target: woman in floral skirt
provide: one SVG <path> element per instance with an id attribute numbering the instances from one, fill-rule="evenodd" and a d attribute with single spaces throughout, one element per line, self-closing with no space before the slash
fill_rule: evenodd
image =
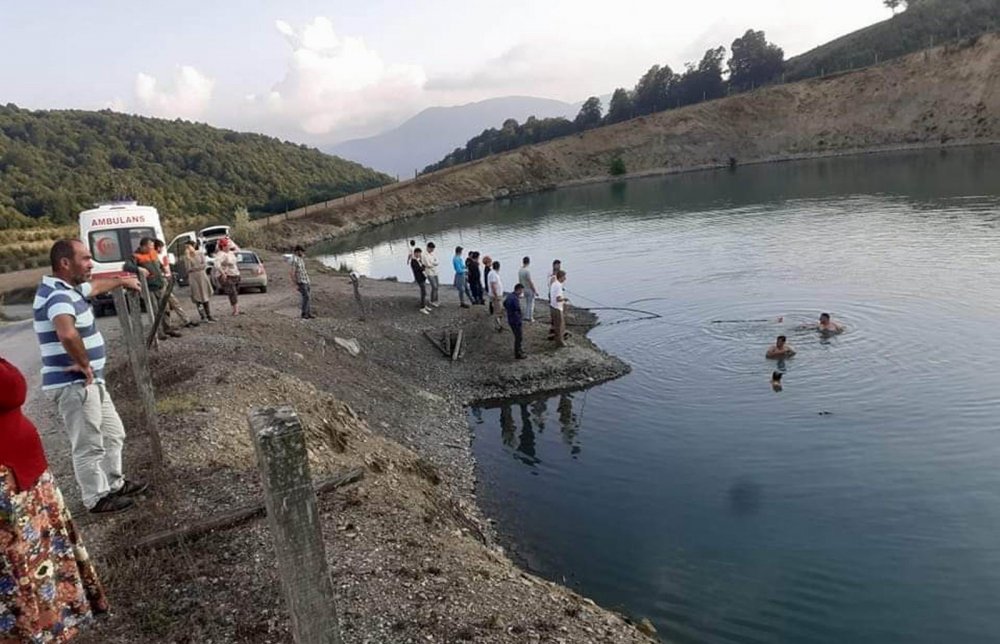
<path id="1" fill-rule="evenodd" d="M 94 615 L 109 610 L 105 594 L 50 472 L 36 428 L 20 411 L 26 397 L 26 382 L 18 369 L 0 357 L 0 644 L 45 643 L 66 642 L 75 636 L 79 627 L 91 621 Z"/>

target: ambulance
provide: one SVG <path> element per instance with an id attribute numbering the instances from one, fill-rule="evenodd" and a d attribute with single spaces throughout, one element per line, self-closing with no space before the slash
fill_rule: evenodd
<path id="1" fill-rule="evenodd" d="M 165 239 L 158 212 L 155 207 L 138 205 L 135 201 L 101 204 L 92 209 L 81 212 L 79 216 L 80 238 L 90 251 L 93 261 L 92 279 L 96 279 L 124 275 L 123 264 L 137 248 L 142 238 Z M 97 315 L 114 310 L 113 299 L 107 294 L 94 299 L 93 306 Z"/>

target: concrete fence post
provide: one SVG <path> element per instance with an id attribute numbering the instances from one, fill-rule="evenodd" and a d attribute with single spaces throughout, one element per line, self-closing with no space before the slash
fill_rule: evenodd
<path id="1" fill-rule="evenodd" d="M 333 584 L 328 570 L 316 499 L 308 464 L 304 431 L 296 412 L 289 406 L 253 409 L 249 415 L 249 430 L 254 444 L 260 470 L 268 520 L 275 546 L 278 568 L 289 614 L 294 641 L 298 644 L 342 644 L 335 610 Z"/>

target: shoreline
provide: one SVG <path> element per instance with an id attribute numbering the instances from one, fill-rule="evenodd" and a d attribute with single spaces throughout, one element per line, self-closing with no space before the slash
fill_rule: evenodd
<path id="1" fill-rule="evenodd" d="M 340 225 L 324 222 L 323 218 L 340 219 L 355 208 L 349 206 L 341 208 L 333 207 L 325 211 L 286 221 L 270 223 L 260 231 L 282 240 L 280 245 L 264 242 L 263 246 L 273 251 L 286 251 L 298 243 L 308 247 L 334 242 L 343 238 L 373 230 L 383 225 L 490 202 L 542 193 L 560 189 L 638 179 L 662 177 L 726 170 L 730 168 L 729 163 L 715 163 L 678 166 L 662 166 L 624 174 L 619 176 L 601 175 L 566 180 L 546 185 L 532 185 L 519 189 L 504 188 L 489 197 L 477 196 L 418 209 L 393 211 L 394 214 L 361 221 L 351 219 Z M 1000 139 L 966 139 L 944 142 L 918 142 L 843 149 L 781 154 L 744 160 L 736 159 L 736 172 L 742 166 L 754 166 L 900 153 L 911 153 L 970 148 L 992 148 L 1000 146 Z M 375 194 L 368 202 L 375 202 L 380 198 Z"/>
<path id="2" fill-rule="evenodd" d="M 184 338 L 165 342 L 152 360 L 168 471 L 153 482 L 156 493 L 124 516 L 93 520 L 81 509 L 60 432 L 50 430 L 44 440 L 85 542 L 105 577 L 117 615 L 79 638 L 86 644 L 172 640 L 182 627 L 201 641 L 245 641 L 246 622 L 256 629 L 253 641 L 288 641 L 281 596 L 268 590 L 277 586 L 266 522 L 258 521 L 203 536 L 177 549 L 123 556 L 119 551 L 137 538 L 246 503 L 258 494 L 259 480 L 246 428 L 246 408 L 288 402 L 296 408 L 306 427 L 314 482 L 358 466 L 366 470 L 363 481 L 319 499 L 327 551 L 336 586 L 345 642 L 471 641 L 494 642 L 654 642 L 630 620 L 564 587 L 529 573 L 499 545 L 494 527 L 479 505 L 467 406 L 488 399 L 503 399 L 592 386 L 628 374 L 630 366 L 591 343 L 582 327 L 564 350 L 547 345 L 547 323 L 525 325 L 527 360 L 514 361 L 510 332 L 495 333 L 483 308 L 459 309 L 453 289 L 442 290 L 442 306 L 430 316 L 418 314 L 414 284 L 362 279 L 367 320 L 360 321 L 348 278 L 310 262 L 318 320 L 297 320 L 297 300 L 280 257 L 264 254 L 272 282 L 268 293 L 240 296 L 246 315 L 227 316 L 224 297 L 213 298 L 221 323 L 184 331 Z M 137 409 L 130 399 L 131 377 L 115 330 L 109 330 L 111 390 L 127 427 L 137 427 Z M 468 343 L 466 355 L 456 363 L 444 358 L 421 333 L 444 328 L 463 328 Z M 145 467 L 146 436 L 136 428 L 126 443 L 126 471 Z M 335 337 L 355 339 L 362 351 L 355 357 L 334 344 Z M 575 308 L 569 316 L 589 330 L 597 317 Z M 200 599 L 177 608 L 177 593 Z M 237 580 L 249 577 L 258 582 L 247 588 Z M 223 357 L 191 361 L 192 356 Z"/>

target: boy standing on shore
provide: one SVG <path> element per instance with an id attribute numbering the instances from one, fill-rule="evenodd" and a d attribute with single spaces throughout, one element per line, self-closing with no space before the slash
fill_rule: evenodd
<path id="1" fill-rule="evenodd" d="M 428 316 L 431 312 L 427 304 L 426 276 L 422 260 L 422 250 L 419 248 L 414 248 L 412 252 L 412 257 L 410 261 L 410 266 L 417 284 L 420 290 L 420 312 Z"/>
<path id="2" fill-rule="evenodd" d="M 430 285 L 430 305 L 436 308 L 440 306 L 439 301 L 439 284 L 438 267 L 439 263 L 435 253 L 436 245 L 432 242 L 428 242 L 427 247 L 427 251 L 422 256 L 422 263 L 426 277 Z"/>
<path id="3" fill-rule="evenodd" d="M 518 273 L 518 283 L 524 287 L 525 311 L 524 321 L 533 322 L 534 304 L 535 299 L 538 293 L 531 276 L 530 267 L 530 257 L 524 256 L 522 266 Z"/>
<path id="4" fill-rule="evenodd" d="M 295 285 L 301 296 L 301 315 L 302 319 L 311 319 L 315 317 L 312 313 L 311 306 L 311 283 L 304 260 L 305 248 L 298 244 L 295 248 L 290 264 L 291 280 Z"/>
<path id="5" fill-rule="evenodd" d="M 462 257 L 463 248 L 457 245 L 453 259 L 453 267 L 455 274 L 454 285 L 459 294 L 461 308 L 469 308 L 470 304 L 466 303 L 466 297 L 472 302 L 472 295 L 468 283 L 466 272 L 466 264 Z"/>
<path id="6" fill-rule="evenodd" d="M 502 308 L 503 286 L 499 273 L 500 265 L 499 261 L 493 261 L 491 265 L 491 271 L 487 277 L 490 299 L 490 310 L 494 316 L 494 321 L 495 327 L 498 332 L 502 331 L 502 319 L 503 313 Z"/>
<path id="7" fill-rule="evenodd" d="M 557 347 L 565 347 L 565 304 L 568 300 L 564 295 L 563 283 L 566 281 L 566 272 L 559 269 L 554 276 L 549 293 L 551 313 L 551 327 L 549 335 L 549 339 L 556 342 Z"/>

